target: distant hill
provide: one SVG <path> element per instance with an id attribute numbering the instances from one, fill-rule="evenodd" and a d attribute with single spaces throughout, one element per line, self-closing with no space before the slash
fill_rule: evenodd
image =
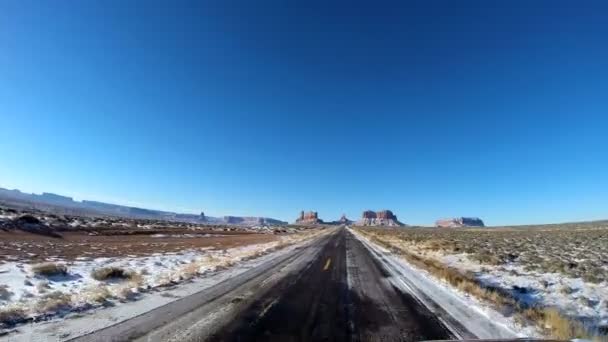
<path id="1" fill-rule="evenodd" d="M 18 190 L 12 190 L 0 188 L 0 202 L 9 205 L 20 207 L 31 207 L 36 209 L 55 213 L 64 214 L 95 216 L 114 216 L 132 218 L 162 220 L 204 224 L 204 223 L 215 224 L 227 224 L 248 226 L 271 225 L 283 225 L 288 223 L 279 220 L 263 217 L 251 217 L 225 216 L 220 218 L 205 216 L 203 212 L 200 215 L 179 213 L 134 207 L 120 205 L 95 201 L 86 200 L 80 201 L 74 201 L 73 198 L 51 193 L 33 194 L 24 193 Z"/>

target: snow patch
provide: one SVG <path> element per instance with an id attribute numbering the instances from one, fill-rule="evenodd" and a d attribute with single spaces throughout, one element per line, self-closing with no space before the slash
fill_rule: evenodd
<path id="1" fill-rule="evenodd" d="M 608 284 L 604 282 L 597 284 L 586 282 L 581 278 L 570 278 L 558 273 L 546 273 L 534 271 L 527 271 L 524 266 L 514 262 L 499 266 L 489 265 L 482 265 L 469 259 L 466 254 L 449 254 L 445 255 L 436 255 L 437 259 L 447 265 L 462 271 L 474 272 L 477 278 L 484 284 L 509 291 L 521 302 L 529 304 L 536 304 L 549 307 L 556 307 L 563 313 L 571 317 L 581 317 L 589 326 L 608 326 Z"/>

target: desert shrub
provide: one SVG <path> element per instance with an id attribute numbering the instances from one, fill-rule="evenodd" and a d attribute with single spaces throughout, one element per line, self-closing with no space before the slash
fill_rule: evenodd
<path id="1" fill-rule="evenodd" d="M 24 309 L 18 306 L 13 305 L 13 306 L 6 307 L 0 308 L 0 325 L 10 326 L 20 322 L 26 319 L 27 317 L 26 313 Z"/>
<path id="2" fill-rule="evenodd" d="M 140 273 L 128 271 L 128 281 L 122 284 L 118 287 L 114 289 L 114 292 L 117 297 L 122 300 L 133 300 L 138 296 L 140 292 L 144 291 L 143 285 L 144 283 L 144 277 Z"/>
<path id="3" fill-rule="evenodd" d="M 582 279 L 587 282 L 598 284 L 605 280 L 606 278 L 604 271 L 600 270 L 595 270 L 595 269 L 588 272 L 587 272 L 582 275 Z"/>
<path id="4" fill-rule="evenodd" d="M 569 295 L 575 292 L 576 292 L 576 290 L 568 286 L 564 286 L 560 289 L 560 293 L 567 295 Z"/>
<path id="5" fill-rule="evenodd" d="M 564 316 L 557 310 L 553 308 L 542 309 L 542 322 L 544 322 L 544 326 L 550 331 L 552 337 L 565 340 L 580 337 L 586 337 L 588 336 L 581 324 Z"/>
<path id="6" fill-rule="evenodd" d="M 92 302 L 99 303 L 104 303 L 109 299 L 113 297 L 112 294 L 106 286 L 94 286 L 96 287 L 91 287 L 86 289 L 84 292 L 87 300 Z"/>
<path id="7" fill-rule="evenodd" d="M 160 287 L 166 287 L 171 286 L 175 284 L 175 282 L 172 278 L 170 274 L 166 273 L 164 273 L 157 277 L 156 284 Z"/>
<path id="8" fill-rule="evenodd" d="M 36 308 L 37 312 L 42 313 L 48 313 L 60 311 L 69 309 L 71 305 L 72 301 L 71 295 L 59 291 L 55 291 L 41 297 L 37 303 Z"/>
<path id="9" fill-rule="evenodd" d="M 496 265 L 500 265 L 506 263 L 500 257 L 495 254 L 493 254 L 489 252 L 483 252 L 485 253 L 475 254 L 473 255 L 473 259 L 478 261 L 483 264 Z"/>
<path id="10" fill-rule="evenodd" d="M 7 285 L 0 285 L 0 300 L 2 300 L 9 301 L 12 296 L 13 294 L 14 293 L 9 290 Z"/>
<path id="11" fill-rule="evenodd" d="M 109 267 L 105 267 L 94 269 L 91 273 L 92 278 L 99 281 L 103 281 L 113 279 L 130 279 L 136 275 L 136 273 L 132 271 L 126 270 L 122 268 L 114 266 Z"/>
<path id="12" fill-rule="evenodd" d="M 139 292 L 140 291 L 144 283 L 144 278 L 142 274 L 141 273 L 133 272 L 128 272 L 129 274 L 128 281 L 128 285 L 133 288 L 137 288 Z"/>
<path id="13" fill-rule="evenodd" d="M 27 214 L 25 214 L 15 219 L 15 222 L 19 223 L 30 224 L 42 224 L 42 223 L 39 219 L 34 216 Z"/>
<path id="14" fill-rule="evenodd" d="M 68 267 L 63 264 L 49 262 L 45 263 L 37 264 L 32 266 L 32 270 L 36 275 L 43 276 L 59 276 L 68 274 Z"/>
<path id="15" fill-rule="evenodd" d="M 191 279 L 198 275 L 201 264 L 197 262 L 193 262 L 189 264 L 187 264 L 181 268 L 178 272 L 178 276 L 185 280 Z"/>

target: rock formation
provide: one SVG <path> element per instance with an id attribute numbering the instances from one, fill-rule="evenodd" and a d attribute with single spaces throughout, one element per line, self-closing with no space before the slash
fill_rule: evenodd
<path id="1" fill-rule="evenodd" d="M 354 222 L 350 220 L 345 216 L 347 215 L 343 214 L 342 215 L 338 222 L 340 224 L 351 224 Z"/>
<path id="2" fill-rule="evenodd" d="M 364 219 L 373 219 L 377 218 L 376 212 L 369 210 L 367 210 L 363 212 L 362 217 Z"/>
<path id="3" fill-rule="evenodd" d="M 351 225 L 354 223 L 353 221 L 348 219 L 345 214 L 342 214 L 342 215 L 339 220 L 335 221 L 328 222 L 328 224 L 335 225 Z"/>
<path id="4" fill-rule="evenodd" d="M 224 222 L 227 224 L 241 224 L 244 220 L 244 218 L 243 217 L 231 216 L 224 216 L 223 218 L 223 222 Z"/>
<path id="5" fill-rule="evenodd" d="M 318 213 L 313 211 L 305 212 L 303 211 L 302 210 L 298 219 L 296 219 L 296 224 L 316 224 L 323 223 L 323 221 L 318 218 Z"/>
<path id="6" fill-rule="evenodd" d="M 261 226 L 268 225 L 266 226 L 275 225 L 283 225 L 288 223 L 282 221 L 270 218 L 262 217 L 251 217 L 247 216 L 243 217 L 239 216 L 225 216 L 220 220 L 215 223 L 234 225 L 251 226 Z"/>
<path id="7" fill-rule="evenodd" d="M 442 219 L 437 220 L 435 224 L 437 227 L 448 228 L 471 227 L 485 227 L 484 222 L 480 218 L 468 217 L 459 217 L 455 218 Z"/>
<path id="8" fill-rule="evenodd" d="M 27 214 L 17 217 L 7 222 L 3 222 L 0 226 L 0 230 L 18 230 L 29 233 L 48 236 L 57 238 L 61 238 L 61 235 L 59 234 L 53 229 L 36 217 L 28 214 Z"/>
<path id="9" fill-rule="evenodd" d="M 392 211 L 388 210 L 383 210 L 376 212 L 369 210 L 363 212 L 361 220 L 357 222 L 358 225 L 367 226 L 402 226 L 403 224 L 399 222 L 396 216 Z"/>

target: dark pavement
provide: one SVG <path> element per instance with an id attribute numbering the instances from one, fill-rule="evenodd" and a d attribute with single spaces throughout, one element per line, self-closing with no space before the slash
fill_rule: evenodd
<path id="1" fill-rule="evenodd" d="M 451 338 L 450 333 L 430 312 L 415 299 L 392 286 L 387 274 L 364 246 L 345 229 L 341 228 L 326 243 L 316 258 L 300 272 L 286 277 L 263 296 L 242 310 L 237 316 L 211 336 L 210 341 L 414 341 Z"/>

